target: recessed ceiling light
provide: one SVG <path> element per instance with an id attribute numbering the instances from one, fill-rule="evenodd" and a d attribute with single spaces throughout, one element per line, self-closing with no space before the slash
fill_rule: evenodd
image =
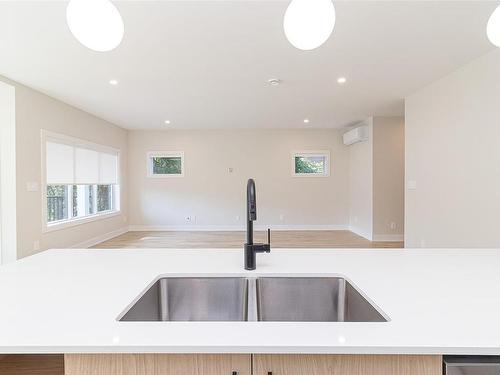
<path id="1" fill-rule="evenodd" d="M 165 120 L 164 123 L 168 125 L 172 123 L 171 122 L 170 120 Z"/>
<path id="2" fill-rule="evenodd" d="M 72 34 L 81 44 L 90 49 L 99 52 L 105 52 L 110 51 L 117 47 L 122 41 L 124 33 L 124 23 L 119 11 L 113 3 L 109 0 L 71 0 L 66 9 L 66 17 L 68 26 Z"/>
<path id="3" fill-rule="evenodd" d="M 283 25 L 285 34 L 289 42 L 295 47 L 302 50 L 312 50 L 320 46 L 327 41 L 334 29 L 336 17 L 335 8 L 331 0 L 292 0 L 285 13 Z"/>
<path id="4" fill-rule="evenodd" d="M 302 121 L 306 124 L 309 124 L 310 122 L 311 121 L 307 118 L 306 118 Z"/>
<path id="5" fill-rule="evenodd" d="M 343 84 L 346 83 L 347 79 L 344 77 L 339 77 L 337 80 L 337 81 L 339 84 Z"/>
<path id="6" fill-rule="evenodd" d="M 490 17 L 487 26 L 487 35 L 491 43 L 498 47 L 500 47 L 500 6 L 498 6 L 494 11 Z"/>
<path id="7" fill-rule="evenodd" d="M 118 81 L 115 79 L 113 79 L 109 81 L 109 84 L 114 86 L 118 85 Z"/>
<path id="8" fill-rule="evenodd" d="M 268 80 L 268 83 L 273 86 L 277 86 L 277 85 L 281 84 L 282 81 L 280 79 L 276 78 L 273 78 Z"/>

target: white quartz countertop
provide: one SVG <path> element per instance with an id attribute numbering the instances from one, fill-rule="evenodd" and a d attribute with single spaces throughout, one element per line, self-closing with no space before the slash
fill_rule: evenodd
<path id="1" fill-rule="evenodd" d="M 250 272 L 243 269 L 243 249 L 158 250 L 52 250 L 0 267 L 0 353 L 139 352 L 174 353 L 306 353 L 397 354 L 500 354 L 500 250 L 469 249 L 465 250 L 423 249 L 413 250 L 273 249 L 271 253 L 257 255 L 257 270 Z M 391 319 L 387 323 L 315 322 L 120 322 L 115 319 L 159 275 L 170 276 L 345 276 Z"/>

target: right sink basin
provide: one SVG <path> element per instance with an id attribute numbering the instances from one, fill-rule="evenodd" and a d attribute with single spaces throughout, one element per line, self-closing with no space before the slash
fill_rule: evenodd
<path id="1" fill-rule="evenodd" d="M 292 321 L 315 322 L 387 322 L 386 318 L 344 278 L 338 277 L 264 277 L 256 279 L 257 299 L 257 317 L 259 321 Z"/>

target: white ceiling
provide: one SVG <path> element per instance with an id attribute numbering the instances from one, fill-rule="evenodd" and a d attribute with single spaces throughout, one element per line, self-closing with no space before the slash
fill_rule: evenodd
<path id="1" fill-rule="evenodd" d="M 310 118 L 309 127 L 328 128 L 349 125 L 371 115 L 400 115 L 404 113 L 404 97 L 492 49 L 485 34 L 487 19 L 499 1 L 336 1 L 337 21 L 333 36 L 319 50 L 299 51 L 288 43 L 282 31 L 282 20 L 287 1 L 115 1 L 125 21 L 125 38 L 117 49 L 108 53 L 95 53 L 81 46 L 70 34 L 65 21 L 65 1 L 0 2 L 0 74 L 27 85 L 126 128 L 165 128 L 164 120 L 169 119 L 175 129 L 200 128 L 304 128 L 303 118 Z M 268 86 L 267 79 L 276 77 L 284 81 L 279 87 Z M 339 76 L 346 76 L 348 81 L 343 87 L 335 82 Z M 109 79 L 118 79 L 119 86 L 108 85 Z"/>

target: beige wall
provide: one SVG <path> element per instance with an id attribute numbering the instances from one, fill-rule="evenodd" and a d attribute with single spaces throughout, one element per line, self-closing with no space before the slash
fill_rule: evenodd
<path id="1" fill-rule="evenodd" d="M 405 157 L 404 146 L 405 142 L 404 133 L 405 125 L 403 117 L 375 117 L 373 127 L 373 240 L 403 240 L 404 228 L 404 169 Z"/>
<path id="2" fill-rule="evenodd" d="M 406 243 L 408 247 L 500 247 L 499 224 L 500 202 L 500 50 L 496 49 L 409 97 L 406 101 L 406 177 L 407 181 L 406 202 Z M 416 189 L 408 189 L 412 180 L 416 185 Z"/>
<path id="3" fill-rule="evenodd" d="M 349 152 L 349 175 L 348 179 L 349 187 L 349 217 L 350 229 L 354 232 L 366 238 L 371 240 L 373 235 L 373 118 L 369 118 L 364 123 L 368 128 L 368 140 L 356 143 L 347 147 Z"/>
<path id="4" fill-rule="evenodd" d="M 130 131 L 129 136 L 129 151 L 130 223 L 134 228 L 184 228 L 188 227 L 205 228 L 244 228 L 246 213 L 245 204 L 247 179 L 251 177 L 256 180 L 258 211 L 257 226 L 263 226 L 305 228 L 310 227 L 323 228 L 348 227 L 348 150 L 342 145 L 340 134 L 334 130 L 308 130 L 200 130 Z M 295 178 L 291 176 L 291 150 L 324 150 L 331 150 L 331 172 L 328 178 Z M 185 151 L 185 178 L 152 179 L 146 176 L 146 155 L 148 151 Z M 187 215 L 196 216 L 196 221 L 190 224 L 184 220 Z M 228 173 L 228 168 L 233 168 L 233 173 Z"/>
<path id="5" fill-rule="evenodd" d="M 127 164 L 127 132 L 121 128 L 29 88 L 0 77 L 0 80 L 14 85 L 16 89 L 16 116 L 17 192 L 17 223 L 18 259 L 37 252 L 34 248 L 34 242 L 39 240 L 40 246 L 39 251 L 54 247 L 68 247 L 108 234 L 126 226 L 127 204 L 126 176 Z M 42 233 L 41 206 L 41 192 L 28 192 L 26 186 L 27 182 L 37 182 L 41 184 L 41 128 L 52 131 L 120 149 L 122 153 L 121 170 L 123 182 L 121 196 L 122 215 L 47 233 Z"/>
<path id="6" fill-rule="evenodd" d="M 401 241 L 404 231 L 404 117 L 371 117 L 362 123 L 368 127 L 368 140 L 348 146 L 349 154 L 349 216 L 350 230 L 368 239 L 378 241 Z M 390 224 L 394 222 L 394 229 Z"/>

